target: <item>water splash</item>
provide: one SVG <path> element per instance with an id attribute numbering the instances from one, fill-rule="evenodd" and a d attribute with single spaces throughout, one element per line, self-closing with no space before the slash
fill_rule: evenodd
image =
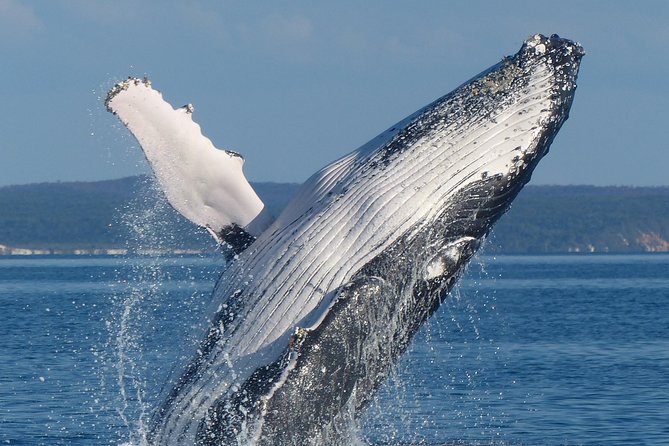
<path id="1" fill-rule="evenodd" d="M 108 351 L 112 352 L 108 361 L 118 395 L 116 409 L 121 427 L 117 435 L 130 445 L 141 446 L 147 445 L 151 411 L 160 399 L 162 388 L 185 358 L 184 350 L 190 352 L 191 348 L 186 346 L 195 342 L 197 330 L 204 320 L 202 312 L 213 285 L 213 279 L 204 291 L 197 287 L 199 278 L 192 270 L 192 262 L 182 262 L 172 253 L 187 251 L 174 222 L 174 212 L 150 178 L 141 183 L 137 197 L 119 212 L 119 224 L 127 230 L 126 248 L 130 254 L 116 272 L 117 287 L 112 297 L 114 310 L 107 324 L 109 335 Z M 172 315 L 176 312 L 181 316 L 177 319 Z M 197 231 L 196 227 L 189 227 L 189 231 Z"/>
<path id="2" fill-rule="evenodd" d="M 150 408 L 146 396 L 147 391 L 146 372 L 145 345 L 142 340 L 142 331 L 149 317 L 143 304 L 157 294 L 161 284 L 165 279 L 158 257 L 150 257 L 147 262 L 134 262 L 129 258 L 121 271 L 117 271 L 119 282 L 125 286 L 113 297 L 116 301 L 114 314 L 110 326 L 110 338 L 114 342 L 116 378 L 120 399 L 117 412 L 128 433 L 130 444 L 142 446 L 148 444 L 147 437 Z M 128 250 L 136 252 L 150 252 L 160 248 L 165 242 L 160 235 L 165 221 L 160 217 L 165 213 L 166 201 L 154 198 L 159 196 L 148 182 L 144 194 L 140 194 L 122 213 L 120 217 L 121 223 L 129 233 L 126 243 Z"/>

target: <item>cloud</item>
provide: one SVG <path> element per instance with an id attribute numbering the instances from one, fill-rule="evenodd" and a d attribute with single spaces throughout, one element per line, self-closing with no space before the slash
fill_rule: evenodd
<path id="1" fill-rule="evenodd" d="M 22 35 L 29 35 L 43 28 L 43 23 L 36 15 L 33 8 L 20 3 L 15 0 L 0 0 L 0 30 L 5 34 L 14 34 L 18 33 Z"/>
<path id="2" fill-rule="evenodd" d="M 203 32 L 207 34 L 213 43 L 222 44 L 230 43 L 231 38 L 228 27 L 222 19 L 221 9 L 220 5 L 217 7 L 207 3 L 203 4 L 197 1 L 191 0 L 181 0 L 175 6 L 175 10 L 181 19 L 190 26 L 195 27 L 198 33 Z"/>
<path id="3" fill-rule="evenodd" d="M 310 39 L 313 33 L 313 25 L 310 19 L 302 15 L 287 16 L 279 14 L 273 14 L 266 17 L 261 25 L 269 38 L 279 40 L 288 43 L 302 42 Z"/>
<path id="4" fill-rule="evenodd" d="M 314 42 L 314 28 L 312 20 L 301 14 L 288 15 L 277 13 L 272 13 L 253 21 L 237 25 L 237 34 L 246 45 L 268 51 L 272 53 L 301 58 L 306 56 L 309 48 Z"/>
<path id="5" fill-rule="evenodd" d="M 107 0 L 64 0 L 62 4 L 69 11 L 85 19 L 100 23 L 116 23 L 120 21 L 126 21 L 137 16 L 138 12 L 141 8 L 141 3 L 125 0 L 105 1 Z"/>

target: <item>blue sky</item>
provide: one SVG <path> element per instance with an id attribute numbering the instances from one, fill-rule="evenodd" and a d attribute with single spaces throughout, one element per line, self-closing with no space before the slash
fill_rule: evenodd
<path id="1" fill-rule="evenodd" d="M 669 2 L 663 1 L 415 1 L 262 2 L 185 0 L 63 0 L 41 1 L 0 0 L 0 185 L 117 178 L 149 171 L 140 151 L 125 129 L 103 108 L 104 95 L 115 82 L 129 76 L 148 76 L 173 105 L 195 104 L 194 118 L 218 147 L 241 152 L 246 158 L 245 173 L 255 181 L 302 181 L 317 169 L 354 149 L 394 123 L 516 50 L 532 33 L 556 34 L 579 41 L 586 49 L 572 114 L 534 175 L 533 184 L 669 185 L 669 130 L 667 104 L 669 97 Z"/>

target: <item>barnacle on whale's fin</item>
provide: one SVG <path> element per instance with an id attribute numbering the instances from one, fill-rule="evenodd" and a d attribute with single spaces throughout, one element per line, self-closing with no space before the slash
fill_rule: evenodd
<path id="1" fill-rule="evenodd" d="M 237 234 L 241 229 L 248 234 L 247 241 L 260 235 L 272 222 L 272 218 L 266 210 L 263 203 L 245 177 L 242 168 L 244 160 L 237 152 L 217 149 L 209 139 L 203 135 L 199 125 L 192 120 L 194 108 L 191 103 L 176 110 L 164 100 L 160 92 L 152 88 L 150 80 L 145 79 L 129 78 L 114 86 L 109 92 L 105 102 L 106 108 L 118 117 L 139 142 L 162 190 L 173 207 L 191 221 L 207 229 L 218 242 L 225 243 L 230 242 L 222 237 L 235 227 Z M 234 250 L 240 250 L 249 245 L 245 242 Z"/>

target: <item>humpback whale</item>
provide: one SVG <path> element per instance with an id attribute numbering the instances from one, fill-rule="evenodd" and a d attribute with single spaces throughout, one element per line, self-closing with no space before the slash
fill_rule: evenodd
<path id="1" fill-rule="evenodd" d="M 193 107 L 172 108 L 146 79 L 130 78 L 112 87 L 105 102 L 108 110 L 117 115 L 138 140 L 170 204 L 187 218 L 204 228 L 234 253 L 234 259 L 219 278 L 211 297 L 210 324 L 192 358 L 172 383 L 153 415 L 148 442 L 157 445 L 210 445 L 247 444 L 268 445 L 347 444 L 351 422 L 362 412 L 420 327 L 438 308 L 494 224 L 508 208 L 548 149 L 571 109 L 582 52 L 581 45 L 555 35 L 548 37 L 538 34 L 527 39 L 517 53 L 507 57 L 439 99 L 412 114 L 356 150 L 318 171 L 303 184 L 292 201 L 276 219 L 270 216 L 242 172 L 243 158 L 237 153 L 216 148 L 192 119 Z"/>

